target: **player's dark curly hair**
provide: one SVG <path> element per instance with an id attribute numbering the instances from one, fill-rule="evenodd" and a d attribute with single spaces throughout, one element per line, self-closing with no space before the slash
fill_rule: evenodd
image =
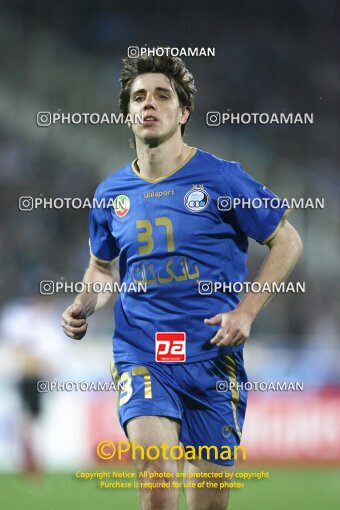
<path id="1" fill-rule="evenodd" d="M 181 107 L 187 107 L 190 113 L 188 120 L 189 122 L 190 117 L 194 110 L 194 95 L 197 91 L 194 82 L 193 75 L 189 72 L 181 58 L 170 56 L 149 56 L 146 55 L 135 58 L 127 58 L 123 59 L 123 66 L 120 77 L 121 88 L 120 93 L 120 110 L 125 117 L 128 113 L 128 108 L 130 97 L 132 82 L 140 75 L 146 73 L 161 73 L 167 76 L 178 96 L 179 102 Z M 181 125 L 181 132 L 183 137 L 186 124 Z"/>

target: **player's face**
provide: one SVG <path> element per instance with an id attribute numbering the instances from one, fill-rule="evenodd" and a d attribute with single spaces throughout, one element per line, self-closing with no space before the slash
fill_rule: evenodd
<path id="1" fill-rule="evenodd" d="M 136 138 L 146 144 L 158 145 L 173 136 L 180 128 L 181 124 L 185 124 L 189 116 L 189 112 L 187 108 L 182 108 L 179 103 L 178 97 L 168 77 L 160 73 L 146 73 L 138 77 L 132 84 L 129 105 L 129 113 L 132 115 L 143 115 L 143 123 L 133 124 L 132 129 Z"/>

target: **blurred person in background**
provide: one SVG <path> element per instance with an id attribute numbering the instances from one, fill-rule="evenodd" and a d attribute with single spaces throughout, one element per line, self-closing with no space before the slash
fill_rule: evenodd
<path id="1" fill-rule="evenodd" d="M 19 426 L 19 440 L 21 453 L 22 471 L 23 475 L 40 475 L 43 463 L 43 448 L 44 444 L 41 426 L 43 415 L 43 395 L 38 385 L 39 381 L 49 380 L 60 364 L 63 348 L 60 342 L 57 329 L 50 326 L 54 323 L 55 311 L 54 306 L 42 299 L 33 300 L 12 302 L 4 307 L 0 320 L 1 335 L 6 339 L 6 344 L 10 349 L 13 359 L 12 368 L 14 372 L 13 376 L 21 403 L 21 413 L 16 422 Z"/>

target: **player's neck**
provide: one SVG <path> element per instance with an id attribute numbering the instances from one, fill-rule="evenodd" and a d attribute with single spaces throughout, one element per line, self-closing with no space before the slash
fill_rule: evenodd
<path id="1" fill-rule="evenodd" d="M 184 144 L 182 140 L 172 140 L 170 139 L 156 147 L 150 147 L 145 144 L 137 146 L 137 164 L 136 166 L 141 176 L 147 179 L 155 180 L 164 177 L 172 172 L 182 164 L 189 156 L 192 150 L 192 148 Z"/>

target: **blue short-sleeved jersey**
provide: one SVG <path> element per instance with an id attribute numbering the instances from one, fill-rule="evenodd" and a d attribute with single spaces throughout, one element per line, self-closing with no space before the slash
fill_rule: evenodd
<path id="1" fill-rule="evenodd" d="M 131 284 L 146 284 L 147 292 L 139 293 L 129 290 L 120 294 L 115 306 L 115 329 L 113 337 L 113 350 L 116 361 L 150 362 L 155 360 L 155 333 L 160 332 L 186 332 L 186 362 L 195 362 L 218 357 L 241 350 L 244 345 L 220 348 L 208 343 L 219 327 L 205 324 L 203 319 L 235 308 L 240 300 L 235 292 L 216 292 L 204 295 L 199 293 L 198 281 L 227 282 L 243 282 L 246 275 L 246 261 L 249 236 L 261 243 L 266 242 L 280 226 L 287 211 L 286 207 L 272 207 L 268 199 L 277 197 L 271 191 L 251 177 L 239 163 L 222 160 L 206 152 L 193 148 L 190 156 L 180 167 L 167 176 L 153 181 L 141 177 L 136 168 L 135 161 L 121 168 L 102 182 L 95 193 L 97 201 L 114 202 L 114 207 L 92 208 L 90 215 L 90 245 L 92 254 L 99 259 L 109 261 L 119 256 L 119 267 L 121 282 L 131 289 Z M 228 210 L 219 210 L 219 197 L 252 199 L 267 199 L 260 208 L 258 200 L 256 207 L 233 207 Z"/>

